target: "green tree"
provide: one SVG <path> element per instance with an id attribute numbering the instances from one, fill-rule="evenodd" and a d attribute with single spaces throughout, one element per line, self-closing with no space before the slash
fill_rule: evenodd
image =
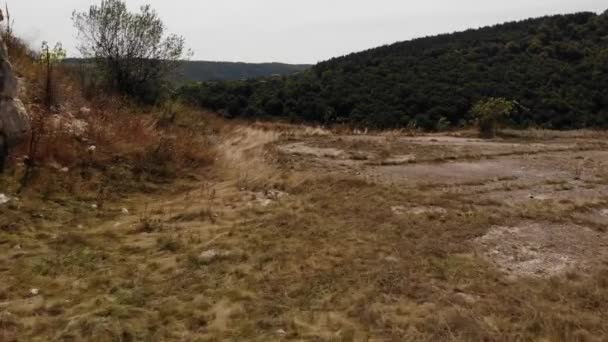
<path id="1" fill-rule="evenodd" d="M 129 13 L 125 2 L 120 0 L 102 0 L 100 5 L 94 5 L 86 12 L 73 12 L 72 19 L 80 41 L 79 50 L 85 58 L 91 58 L 96 62 L 101 74 L 106 76 L 107 84 L 120 92 L 147 102 L 152 102 L 158 99 L 167 83 L 168 77 L 179 65 L 179 61 L 188 55 L 185 49 L 185 40 L 181 35 L 165 35 L 165 27 L 158 15 L 149 5 L 142 6 L 139 13 Z"/>
<path id="2" fill-rule="evenodd" d="M 501 98 L 487 98 L 476 103 L 471 110 L 473 117 L 476 119 L 481 137 L 486 138 L 494 138 L 496 134 L 497 126 L 501 122 L 507 117 L 512 114 L 516 107 L 516 102 Z"/>
<path id="3" fill-rule="evenodd" d="M 67 54 L 61 43 L 56 43 L 54 47 L 50 48 L 49 42 L 43 41 L 39 57 L 39 63 L 43 65 L 46 72 L 46 76 L 44 88 L 45 93 L 44 102 L 45 111 L 36 112 L 32 114 L 30 118 L 31 124 L 27 155 L 24 161 L 25 166 L 25 170 L 20 182 L 21 186 L 19 192 L 26 188 L 34 175 L 35 171 L 38 166 L 37 156 L 41 140 L 47 134 L 45 124 L 48 116 L 51 112 L 52 108 L 58 104 L 58 96 L 56 84 L 54 77 L 54 67 L 61 62 L 65 58 Z"/>
<path id="4" fill-rule="evenodd" d="M 43 41 L 40 56 L 40 63 L 44 65 L 46 70 L 45 99 L 45 105 L 48 111 L 52 106 L 56 104 L 57 98 L 57 94 L 55 90 L 53 79 L 53 70 L 55 65 L 56 65 L 66 58 L 67 53 L 60 42 L 56 43 L 53 49 L 51 49 L 47 41 Z"/>

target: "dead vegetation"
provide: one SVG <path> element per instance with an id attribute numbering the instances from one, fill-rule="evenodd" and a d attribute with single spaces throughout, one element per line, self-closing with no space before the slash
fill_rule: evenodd
<path id="1" fill-rule="evenodd" d="M 21 179 L 23 190 L 44 193 L 97 193 L 101 196 L 146 189 L 151 190 L 160 184 L 182 178 L 183 174 L 209 166 L 215 160 L 214 136 L 220 128 L 215 125 L 218 121 L 195 110 L 176 103 L 168 103 L 161 107 L 142 107 L 126 99 L 100 94 L 91 99 L 86 99 L 78 77 L 69 70 L 58 66 L 53 74 L 53 100 L 51 106 L 45 105 L 45 66 L 39 63 L 37 54 L 31 51 L 16 38 L 12 38 L 10 44 L 11 59 L 21 77 L 20 81 L 26 90 L 23 99 L 33 122 L 31 135 L 23 145 L 11 151 L 11 173 L 14 179 Z"/>

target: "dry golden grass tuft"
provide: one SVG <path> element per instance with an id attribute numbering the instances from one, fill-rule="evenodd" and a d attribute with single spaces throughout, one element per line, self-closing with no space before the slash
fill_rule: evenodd
<path id="1" fill-rule="evenodd" d="M 276 180 L 276 170 L 270 165 L 267 150 L 268 145 L 279 140 L 280 133 L 269 130 L 247 127 L 241 127 L 234 130 L 224 137 L 218 147 L 219 155 L 218 165 L 221 171 L 219 171 L 225 178 L 236 180 L 236 186 L 241 189 L 256 190 L 263 189 L 269 184 Z"/>

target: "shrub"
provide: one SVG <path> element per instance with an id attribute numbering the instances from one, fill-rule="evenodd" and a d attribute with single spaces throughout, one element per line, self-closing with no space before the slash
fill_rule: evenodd
<path id="1" fill-rule="evenodd" d="M 122 93 L 147 102 L 156 102 L 167 85 L 167 78 L 178 66 L 180 60 L 185 56 L 184 38 L 177 35 L 171 35 L 165 36 L 165 27 L 158 15 L 149 5 L 142 6 L 139 13 L 132 13 L 128 11 L 126 3 L 120 0 L 102 0 L 101 4 L 91 6 L 88 12 L 74 12 L 72 19 L 79 35 L 80 43 L 79 50 L 85 57 L 93 60 L 102 74 L 106 76 L 108 85 Z"/>
<path id="2" fill-rule="evenodd" d="M 480 135 L 483 138 L 494 138 L 496 134 L 497 125 L 514 111 L 516 104 L 515 102 L 502 98 L 490 98 L 480 101 L 475 104 L 472 109 L 471 112 L 477 123 Z"/>

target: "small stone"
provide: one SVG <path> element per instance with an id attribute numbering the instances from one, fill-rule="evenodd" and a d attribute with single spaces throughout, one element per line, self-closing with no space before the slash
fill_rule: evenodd
<path id="1" fill-rule="evenodd" d="M 91 113 L 91 109 L 87 107 L 84 107 L 80 108 L 80 114 L 85 115 L 87 115 Z"/>
<path id="2" fill-rule="evenodd" d="M 98 205 L 96 204 L 91 204 L 91 208 L 93 209 L 97 209 L 98 207 Z"/>
<path id="3" fill-rule="evenodd" d="M 92 154 L 95 153 L 95 152 L 97 148 L 95 145 L 92 145 L 88 147 L 87 150 L 88 152 Z"/>
<path id="4" fill-rule="evenodd" d="M 465 303 L 471 305 L 475 304 L 479 299 L 479 297 L 474 295 L 469 294 L 462 292 L 460 292 L 456 294 L 457 297 Z"/>
<path id="5" fill-rule="evenodd" d="M 12 199 L 4 194 L 0 193 L 0 205 L 8 203 L 8 202 Z"/>
<path id="6" fill-rule="evenodd" d="M 385 261 L 393 263 L 397 263 L 400 259 L 394 256 L 388 256 L 384 258 Z"/>
<path id="7" fill-rule="evenodd" d="M 276 334 L 281 335 L 285 335 L 287 334 L 285 330 L 283 329 L 278 329 L 277 331 L 276 329 Z"/>
<path id="8" fill-rule="evenodd" d="M 266 207 L 272 204 L 272 200 L 268 199 L 264 199 L 260 201 L 261 206 Z"/>
<path id="9" fill-rule="evenodd" d="M 68 167 L 64 167 L 60 169 L 60 172 L 65 173 L 69 172 L 69 168 Z"/>
<path id="10" fill-rule="evenodd" d="M 122 208 L 121 211 L 123 214 L 129 214 L 129 210 L 126 208 Z"/>
<path id="11" fill-rule="evenodd" d="M 391 206 L 391 211 L 395 214 L 403 214 L 406 210 L 407 209 L 403 206 L 393 206 L 392 208 Z"/>
<path id="12" fill-rule="evenodd" d="M 232 252 L 229 251 L 212 249 L 203 252 L 199 255 L 198 260 L 204 264 L 208 264 L 217 260 L 228 257 L 232 255 Z"/>
<path id="13" fill-rule="evenodd" d="M 37 296 L 39 294 L 40 290 L 36 288 L 32 288 L 31 290 L 30 288 L 30 294 L 34 295 L 32 296 Z"/>

